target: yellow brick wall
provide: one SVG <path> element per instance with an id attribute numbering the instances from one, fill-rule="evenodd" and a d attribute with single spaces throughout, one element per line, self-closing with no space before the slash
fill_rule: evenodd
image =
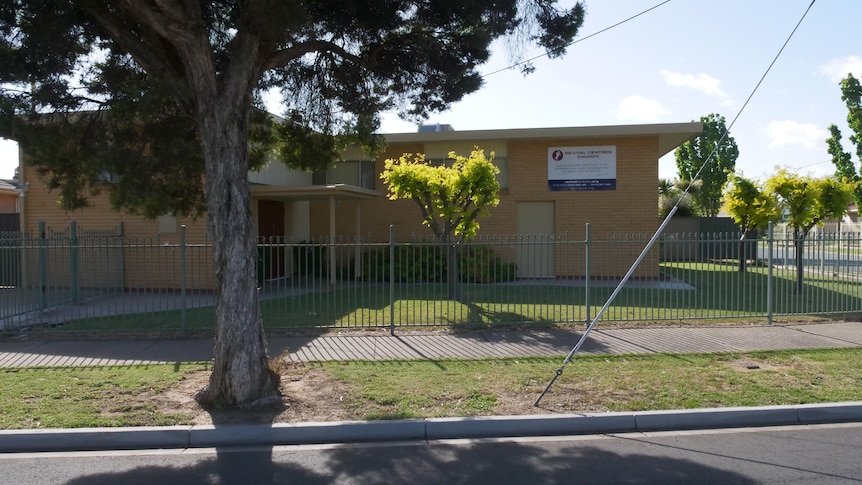
<path id="1" fill-rule="evenodd" d="M 124 245 L 123 255 L 125 287 L 137 289 L 168 288 L 172 290 L 181 288 L 178 244 L 180 240 L 180 225 L 186 225 L 187 255 L 186 287 L 210 290 L 216 288 L 211 253 L 200 246 L 206 242 L 206 227 L 205 216 L 196 220 L 177 218 L 176 231 L 159 234 L 159 222 L 130 214 L 113 211 L 106 193 L 91 197 L 89 207 L 75 211 L 64 211 L 58 203 L 59 191 L 49 191 L 33 168 L 25 165 L 23 169 L 23 180 L 30 183 L 26 197 L 23 229 L 35 237 L 39 236 L 39 223 L 44 221 L 47 231 L 61 232 L 67 229 L 72 221 L 76 221 L 79 231 L 106 230 L 116 229 L 122 222 Z M 89 282 L 87 268 L 81 268 L 81 286 L 87 286 Z M 31 272 L 38 271 L 32 265 L 28 265 Z M 28 278 L 34 282 L 35 273 Z"/>
<path id="2" fill-rule="evenodd" d="M 570 241 L 584 240 L 586 222 L 591 224 L 591 240 L 596 241 L 609 240 L 615 233 L 648 234 L 657 230 L 659 222 L 656 215 L 658 170 L 658 138 L 653 136 L 639 137 L 555 140 L 510 141 L 507 148 L 509 188 L 501 191 L 500 204 L 491 210 L 491 214 L 480 221 L 480 235 L 514 235 L 516 231 L 516 211 L 518 202 L 537 201 L 553 201 L 555 205 L 555 229 L 557 234 L 566 234 Z M 553 146 L 616 146 L 616 191 L 549 191 L 547 181 L 547 148 Z M 378 199 L 361 201 L 361 235 L 375 241 L 388 241 L 389 224 L 394 224 L 396 241 L 400 242 L 433 239 L 433 232 L 421 224 L 419 207 L 411 200 L 392 201 L 382 197 Z M 607 258 L 596 257 L 591 263 L 592 276 L 620 277 L 625 273 L 643 246 L 614 244 L 623 253 Z M 314 239 L 329 237 L 329 201 L 318 200 L 311 203 L 311 234 Z M 337 238 L 353 239 L 355 232 L 354 201 L 341 201 L 336 211 Z M 386 194 L 386 188 L 379 178 L 385 159 L 423 151 L 422 144 L 402 145 L 392 144 L 375 163 L 377 178 L 376 190 Z M 569 253 L 559 250 L 555 258 L 558 276 L 582 276 L 584 271 L 583 257 L 573 262 Z M 658 277 L 658 251 L 653 251 L 644 261 L 635 276 L 640 277 Z M 598 256 L 598 246 L 592 254 Z"/>
<path id="3" fill-rule="evenodd" d="M 658 138 L 653 136 L 635 137 L 556 140 L 510 141 L 507 145 L 509 187 L 501 192 L 501 201 L 488 217 L 481 220 L 480 235 L 515 235 L 517 202 L 553 201 L 555 205 L 555 232 L 566 236 L 571 241 L 584 240 L 585 224 L 591 223 L 592 241 L 604 241 L 619 233 L 649 234 L 658 227 L 656 212 L 658 169 Z M 159 234 L 159 222 L 112 211 L 106 194 L 91 198 L 92 206 L 76 212 L 64 212 L 57 203 L 57 193 L 49 193 L 32 168 L 24 166 L 22 180 L 31 183 L 26 199 L 25 230 L 36 235 L 39 221 L 44 221 L 49 228 L 63 231 L 74 219 L 83 230 L 108 230 L 122 222 L 128 246 L 124 251 L 126 286 L 130 288 L 179 288 L 178 253 L 179 232 Z M 337 239 L 352 240 L 357 233 L 355 207 L 360 204 L 361 222 L 359 233 L 363 239 L 378 242 L 389 241 L 389 224 L 395 224 L 396 240 L 400 242 L 433 239 L 432 231 L 421 224 L 419 207 L 411 200 L 390 201 L 384 196 L 370 200 L 341 200 L 336 209 Z M 549 191 L 547 183 L 547 149 L 551 146 L 598 146 L 615 145 L 617 150 L 616 191 Z M 593 276 L 619 277 L 624 274 L 642 246 L 625 244 L 625 254 L 602 258 L 596 246 L 590 270 Z M 210 251 L 205 246 L 194 246 L 190 253 L 196 269 L 187 275 L 188 287 L 211 289 L 215 287 Z M 329 200 L 317 199 L 309 203 L 309 230 L 313 240 L 322 241 L 329 236 Z M 422 143 L 392 144 L 374 164 L 377 175 L 375 189 L 385 195 L 387 190 L 379 176 L 383 169 L 383 160 L 425 151 Z M 559 249 L 555 258 L 557 276 L 582 276 L 584 271 L 583 257 Z M 178 220 L 177 225 L 187 225 L 187 242 L 193 245 L 205 242 L 206 224 L 203 217 L 197 220 Z M 658 277 L 658 251 L 652 251 L 635 276 Z M 505 259 L 514 260 L 513 251 L 503 248 L 499 252 Z M 480 141 L 473 144 L 483 147 Z"/>
<path id="4" fill-rule="evenodd" d="M 369 238 L 373 241 L 389 241 L 389 224 L 396 225 L 396 240 L 400 242 L 433 238 L 433 233 L 421 224 L 419 208 L 412 200 L 389 201 L 386 197 L 387 188 L 379 177 L 383 170 L 384 160 L 399 157 L 405 153 L 423 153 L 423 144 L 400 145 L 390 145 L 387 149 L 375 162 L 375 189 L 384 195 L 378 199 L 354 201 L 341 201 L 336 211 L 337 232 L 335 237 L 352 239 L 356 233 L 355 222 L 355 203 L 360 204 L 361 218 L 360 232 L 363 238 Z M 310 229 L 312 237 L 317 240 L 329 237 L 329 200 L 319 199 L 310 203 Z"/>

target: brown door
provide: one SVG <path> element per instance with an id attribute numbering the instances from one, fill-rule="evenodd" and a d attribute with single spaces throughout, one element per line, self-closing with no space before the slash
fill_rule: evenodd
<path id="1" fill-rule="evenodd" d="M 258 256 L 258 276 L 259 280 L 269 280 L 283 277 L 285 270 L 285 210 L 283 201 L 258 200 Z"/>

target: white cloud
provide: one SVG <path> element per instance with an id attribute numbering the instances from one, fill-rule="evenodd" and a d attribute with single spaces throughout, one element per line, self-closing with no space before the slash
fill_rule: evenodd
<path id="1" fill-rule="evenodd" d="M 649 122 L 653 122 L 657 121 L 668 112 L 659 102 L 639 96 L 629 96 L 620 102 L 616 113 L 618 119 L 626 121 Z"/>
<path id="2" fill-rule="evenodd" d="M 806 148 L 813 149 L 821 149 L 825 152 L 825 141 L 830 134 L 825 130 L 812 123 L 800 123 L 790 120 L 784 120 L 782 121 L 773 121 L 769 122 L 765 129 L 767 135 L 771 140 L 767 148 L 771 149 L 791 145 L 800 145 Z"/>
<path id="3" fill-rule="evenodd" d="M 857 77 L 862 76 L 862 57 L 853 55 L 842 58 L 835 58 L 831 59 L 825 64 L 820 67 L 820 72 L 828 77 L 832 81 L 836 83 L 841 81 L 850 73 Z"/>
<path id="4" fill-rule="evenodd" d="M 730 96 L 721 89 L 721 81 L 705 73 L 691 74 L 685 74 L 662 70 L 660 72 L 669 86 L 676 87 L 681 87 L 695 90 L 717 99 L 728 101 Z"/>

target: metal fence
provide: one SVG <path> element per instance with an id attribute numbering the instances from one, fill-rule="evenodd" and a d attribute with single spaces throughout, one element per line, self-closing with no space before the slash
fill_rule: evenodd
<path id="1" fill-rule="evenodd" d="M 258 277 L 263 320 L 268 329 L 351 328 L 528 324 L 543 323 L 583 323 L 591 321 L 648 241 L 650 235 L 621 234 L 600 241 L 591 237 L 588 224 L 583 240 L 564 235 L 484 236 L 469 243 L 450 246 L 425 240 L 380 242 L 327 240 L 313 241 L 270 238 L 258 242 Z M 0 237 L 0 331 L 95 332 L 181 332 L 211 331 L 214 321 L 215 283 L 209 241 L 188 242 L 183 232 L 178 241 L 125 238 L 121 228 L 98 233 L 83 231 L 74 226 L 56 233 L 41 227 L 39 236 L 8 232 Z M 798 255 L 791 233 L 772 231 L 758 238 L 742 241 L 733 233 L 664 234 L 603 316 L 603 321 L 630 322 L 746 319 L 770 321 L 781 316 L 862 314 L 862 247 L 859 233 L 821 231 L 804 239 L 804 250 Z M 802 273 L 797 270 L 797 255 L 802 263 Z M 740 269 L 741 255 L 747 263 Z"/>

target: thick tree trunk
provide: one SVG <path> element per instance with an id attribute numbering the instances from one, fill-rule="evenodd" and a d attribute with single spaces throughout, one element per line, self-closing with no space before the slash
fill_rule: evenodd
<path id="1" fill-rule="evenodd" d="M 249 105 L 239 102 L 232 106 L 228 102 L 211 104 L 211 110 L 203 115 L 201 134 L 206 163 L 206 193 L 208 212 L 208 230 L 212 239 L 218 289 L 216 308 L 216 324 L 213 368 L 209 385 L 198 393 L 199 402 L 226 407 L 244 406 L 278 395 L 278 376 L 269 369 L 266 342 L 259 307 L 256 273 L 256 246 L 247 177 L 247 134 Z"/>

